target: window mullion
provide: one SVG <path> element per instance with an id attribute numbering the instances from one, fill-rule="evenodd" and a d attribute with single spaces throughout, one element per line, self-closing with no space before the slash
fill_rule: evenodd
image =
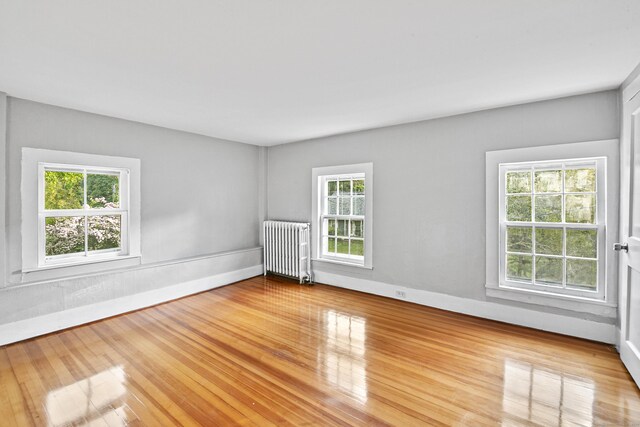
<path id="1" fill-rule="evenodd" d="M 533 166 L 530 170 L 531 172 L 531 188 L 530 192 L 531 196 L 531 222 L 535 224 L 535 193 L 534 189 L 535 181 L 534 177 L 535 173 Z"/>
<path id="2" fill-rule="evenodd" d="M 562 283 L 562 287 L 566 289 L 567 286 L 566 281 L 566 266 L 567 264 L 566 259 L 567 261 L 566 254 L 566 243 L 567 245 L 566 238 L 566 227 L 562 227 L 563 232 L 562 236 L 563 242 L 563 264 Z"/>
<path id="3" fill-rule="evenodd" d="M 563 162 L 562 167 L 562 179 L 561 186 L 562 190 L 561 203 L 561 220 L 563 224 L 566 223 L 566 212 L 565 208 L 566 188 L 566 181 L 565 183 L 566 175 L 566 163 Z M 562 273 L 562 288 L 565 289 L 567 288 L 566 277 L 566 270 L 567 266 L 566 255 L 566 226 L 562 226 L 562 239 L 563 243 L 562 248 L 563 259 L 562 264 L 563 268 Z"/>
<path id="4" fill-rule="evenodd" d="M 83 209 L 87 210 L 86 209 L 87 203 L 87 170 L 85 169 L 83 169 Z"/>
<path id="5" fill-rule="evenodd" d="M 532 274 L 531 282 L 534 286 L 536 282 L 536 236 L 535 213 L 535 191 L 534 187 L 535 183 L 535 171 L 532 165 L 530 169 L 531 175 L 531 213 L 532 235 Z"/>
<path id="6" fill-rule="evenodd" d="M 88 217 L 86 214 L 84 217 L 84 243 L 85 249 L 84 247 L 85 256 L 88 256 Z"/>
<path id="7" fill-rule="evenodd" d="M 350 215 L 353 215 L 354 211 L 354 198 L 353 183 L 353 179 L 350 179 Z"/>
<path id="8" fill-rule="evenodd" d="M 536 245 L 536 229 L 535 225 L 533 226 L 532 227 L 532 282 L 530 283 L 535 284 L 536 282 L 536 254 L 537 250 Z"/>
<path id="9" fill-rule="evenodd" d="M 87 206 L 88 208 L 87 199 L 87 170 L 83 168 L 83 190 L 84 188 L 83 195 L 84 203 L 83 207 L 84 213 L 84 238 L 85 256 L 88 256 L 88 219 Z"/>

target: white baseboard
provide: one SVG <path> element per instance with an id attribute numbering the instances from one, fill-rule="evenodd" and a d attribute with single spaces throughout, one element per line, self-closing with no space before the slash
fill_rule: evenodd
<path id="1" fill-rule="evenodd" d="M 0 345 L 4 345 L 57 331 L 151 306 L 215 288 L 263 274 L 263 266 L 261 264 L 246 268 L 186 282 L 150 291 L 88 305 L 6 324 L 0 325 Z"/>
<path id="2" fill-rule="evenodd" d="M 314 281 L 334 286 L 416 303 L 422 305 L 508 323 L 611 344 L 616 344 L 616 327 L 612 324 L 608 324 L 567 316 L 543 312 L 490 302 L 475 300 L 410 288 L 364 279 L 356 278 L 319 271 L 314 271 Z M 405 292 L 406 298 L 397 298 L 397 291 Z"/>
<path id="3" fill-rule="evenodd" d="M 623 341 L 620 346 L 619 350 L 621 359 L 626 368 L 632 377 L 636 384 L 640 384 L 640 353 L 637 349 L 632 343 L 627 341 Z"/>

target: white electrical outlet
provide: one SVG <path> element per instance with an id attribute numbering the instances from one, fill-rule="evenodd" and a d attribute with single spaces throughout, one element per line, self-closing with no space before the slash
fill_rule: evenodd
<path id="1" fill-rule="evenodd" d="M 404 291 L 397 290 L 396 293 L 396 297 L 399 298 L 406 299 L 406 292 Z"/>

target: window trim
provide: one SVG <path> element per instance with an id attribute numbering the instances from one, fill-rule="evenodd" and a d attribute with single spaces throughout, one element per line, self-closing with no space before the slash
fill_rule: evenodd
<path id="1" fill-rule="evenodd" d="M 486 167 L 485 171 L 486 187 L 486 274 L 485 287 L 487 297 L 509 300 L 591 314 L 612 318 L 616 318 L 617 296 L 617 270 L 616 265 L 617 255 L 610 250 L 618 235 L 619 151 L 617 139 L 603 140 L 520 148 L 486 152 Z M 606 270 L 606 288 L 603 300 L 587 299 L 579 296 L 551 294 L 542 290 L 519 289 L 500 285 L 499 258 L 501 253 L 500 238 L 500 182 L 499 163 L 519 163 L 596 157 L 603 157 L 607 158 L 605 195 L 606 201 L 606 223 L 604 251 Z"/>
<path id="2" fill-rule="evenodd" d="M 92 272 L 117 267 L 125 260 L 128 266 L 133 258 L 140 258 L 140 159 L 40 149 L 22 148 L 22 179 L 21 186 L 22 220 L 22 274 L 34 274 L 49 271 L 43 278 L 53 277 L 50 270 L 60 269 L 66 273 L 72 271 L 72 267 L 81 267 L 83 272 Z M 46 216 L 43 204 L 44 196 L 44 168 L 79 170 L 116 172 L 120 174 L 120 186 L 121 206 L 118 210 L 109 209 L 91 210 L 86 208 L 75 210 L 47 211 L 47 213 L 68 214 L 76 211 L 81 215 L 94 213 L 100 215 L 115 213 L 122 216 L 123 229 L 119 251 L 98 252 L 80 256 L 64 256 L 47 259 L 44 253 L 44 229 L 42 225 Z"/>
<path id="3" fill-rule="evenodd" d="M 363 163 L 357 164 L 312 168 L 312 228 L 313 232 L 312 253 L 312 260 L 315 261 L 331 263 L 369 269 L 373 268 L 372 258 L 373 240 L 373 163 Z M 347 257 L 322 255 L 322 222 L 324 209 L 323 187 L 328 177 L 345 176 L 353 176 L 356 175 L 365 176 L 365 201 L 364 230 L 364 255 L 362 260 L 352 260 Z"/>

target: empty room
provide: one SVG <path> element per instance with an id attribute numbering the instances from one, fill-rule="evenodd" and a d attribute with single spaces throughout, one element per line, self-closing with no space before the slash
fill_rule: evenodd
<path id="1" fill-rule="evenodd" d="M 0 426 L 640 426 L 640 153 L 640 53 L 640 0 L 348 0 L 194 1 L 0 0 Z"/>

